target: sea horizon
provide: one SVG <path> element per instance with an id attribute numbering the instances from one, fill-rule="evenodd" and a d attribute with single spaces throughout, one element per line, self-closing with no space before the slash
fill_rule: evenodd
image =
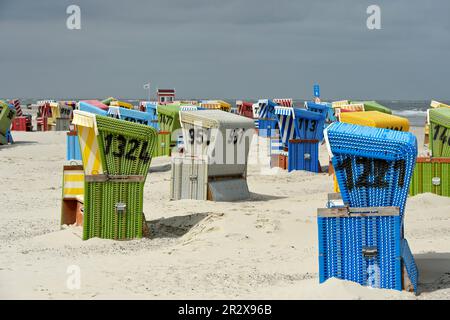
<path id="1" fill-rule="evenodd" d="M 358 98 L 350 98 L 349 100 L 357 101 L 361 100 L 374 100 L 383 105 L 391 109 L 394 115 L 405 117 L 410 121 L 410 126 L 421 126 L 425 125 L 427 110 L 430 106 L 431 99 L 426 100 L 388 99 Z M 48 97 L 46 98 L 19 98 L 22 105 L 33 104 L 40 100 L 75 101 L 94 99 L 102 100 L 106 97 L 97 98 L 87 97 L 79 98 L 56 98 Z M 253 102 L 257 102 L 259 98 L 214 98 L 223 100 L 229 103 L 234 107 L 236 100 L 243 100 Z M 140 101 L 148 101 L 148 98 L 128 98 L 118 97 L 122 100 L 130 103 L 134 105 L 138 105 Z M 309 101 L 312 99 L 298 98 L 293 98 L 294 107 L 302 107 L 305 101 Z M 195 98 L 177 97 L 176 100 L 207 100 L 212 98 Z M 345 100 L 344 98 L 323 98 L 323 101 L 332 101 Z M 441 102 L 448 104 L 450 104 L 450 99 L 435 99 Z M 8 100 L 14 98 L 0 98 L 0 100 Z M 151 101 L 156 101 L 156 97 L 151 97 Z"/>

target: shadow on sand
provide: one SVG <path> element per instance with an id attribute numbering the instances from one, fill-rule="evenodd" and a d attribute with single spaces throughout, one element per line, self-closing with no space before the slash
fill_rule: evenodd
<path id="1" fill-rule="evenodd" d="M 162 238 L 175 238 L 180 237 L 187 233 L 195 226 L 208 216 L 208 213 L 197 213 L 184 216 L 178 216 L 167 218 L 163 218 L 146 222 L 149 229 L 149 239 Z"/>
<path id="2" fill-rule="evenodd" d="M 415 254 L 414 257 L 418 268 L 419 276 L 418 293 L 428 292 L 432 292 L 437 290 L 446 289 L 450 288 L 450 253 L 427 253 L 423 254 Z"/>
<path id="3" fill-rule="evenodd" d="M 171 170 L 171 164 L 169 163 L 170 164 L 166 164 L 155 166 L 153 166 L 149 168 L 149 173 L 156 172 L 166 172 Z"/>
<path id="4" fill-rule="evenodd" d="M 250 192 L 250 198 L 246 201 L 251 201 L 255 202 L 266 201 L 283 199 L 287 198 L 283 196 L 278 196 L 272 195 L 262 194 Z"/>

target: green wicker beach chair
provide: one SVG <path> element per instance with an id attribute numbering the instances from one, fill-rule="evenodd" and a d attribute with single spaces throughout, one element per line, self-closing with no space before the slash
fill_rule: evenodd
<path id="1" fill-rule="evenodd" d="M 154 128 L 148 126 L 79 111 L 75 111 L 73 123 L 77 126 L 85 175 L 83 239 L 88 239 L 94 237 L 123 240 L 142 237 L 143 223 L 143 193 L 144 185 L 156 144 L 157 134 Z"/>

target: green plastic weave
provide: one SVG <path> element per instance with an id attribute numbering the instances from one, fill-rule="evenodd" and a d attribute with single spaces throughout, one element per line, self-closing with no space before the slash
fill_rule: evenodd
<path id="1" fill-rule="evenodd" d="M 430 148 L 432 152 L 433 157 L 450 157 L 450 108 L 436 108 L 429 110 L 430 128 Z"/>
<path id="2" fill-rule="evenodd" d="M 86 240 L 90 238 L 95 237 L 110 239 L 123 240 L 142 237 L 143 219 L 143 195 L 144 183 L 140 182 L 85 182 L 84 225 L 83 239 Z M 115 208 L 116 202 L 126 203 L 126 209 L 125 213 L 118 213 Z"/>
<path id="3" fill-rule="evenodd" d="M 171 142 L 171 134 L 169 133 L 159 133 L 157 137 L 157 141 L 156 146 L 153 153 L 153 157 L 168 156 L 172 155 L 171 154 L 171 146 L 170 148 Z"/>
<path id="4" fill-rule="evenodd" d="M 83 236 L 84 240 L 94 237 L 123 240 L 142 237 L 143 219 L 143 199 L 144 182 L 115 182 L 111 181 L 101 182 L 85 182 Z M 152 156 L 156 147 L 157 134 L 154 128 L 144 125 L 96 115 L 96 120 L 99 133 L 97 140 L 99 144 L 100 156 L 105 174 L 114 175 L 138 175 L 147 176 Z M 125 154 L 134 148 L 134 152 L 129 154 L 132 158 L 114 156 L 114 152 L 118 151 L 120 142 L 115 138 L 120 135 L 126 138 L 124 146 Z M 110 152 L 105 154 L 106 141 L 109 134 L 113 137 L 110 144 Z M 117 212 L 116 206 L 119 202 L 127 205 L 124 213 Z M 144 151 L 148 158 L 143 160 L 138 156 Z"/>
<path id="5" fill-rule="evenodd" d="M 181 128 L 179 117 L 180 105 L 176 104 L 177 105 L 159 105 L 157 110 L 158 114 L 158 119 L 159 127 L 161 131 L 173 133 L 176 130 Z"/>
<path id="6" fill-rule="evenodd" d="M 410 190 L 409 194 L 412 196 L 423 193 L 430 192 L 438 195 L 450 197 L 450 163 L 430 162 L 417 162 L 416 165 L 411 183 Z M 432 180 L 435 177 L 440 178 L 440 185 L 433 185 Z"/>
<path id="7" fill-rule="evenodd" d="M 155 129 L 149 126 L 97 115 L 96 117 L 99 133 L 98 140 L 100 150 L 105 150 L 106 142 L 106 138 L 110 133 L 114 136 L 121 135 L 128 139 L 124 149 L 128 152 L 132 147 L 131 139 L 135 139 L 140 142 L 133 154 L 136 158 L 135 160 L 128 159 L 124 157 L 120 158 L 114 156 L 112 151 L 106 155 L 102 152 L 101 155 L 103 167 L 105 172 L 112 175 L 142 175 L 146 176 L 148 172 L 151 160 L 146 162 L 140 159 L 138 155 L 147 150 L 145 154 L 152 155 L 156 147 L 157 133 Z M 119 141 L 114 138 L 111 146 L 112 150 L 118 150 Z M 145 146 L 144 142 L 148 143 Z"/>

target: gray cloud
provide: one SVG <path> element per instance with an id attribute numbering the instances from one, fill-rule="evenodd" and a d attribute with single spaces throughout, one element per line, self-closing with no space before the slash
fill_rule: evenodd
<path id="1" fill-rule="evenodd" d="M 354 0 L 334 1 L 200 0 L 104 1 L 73 0 L 51 1 L 0 0 L 0 96 L 39 97 L 100 97 L 112 95 L 120 97 L 146 97 L 142 84 L 150 80 L 153 87 L 175 87 L 179 96 L 188 97 L 246 98 L 284 96 L 298 98 L 310 98 L 313 82 L 320 82 L 323 96 L 331 98 L 440 99 L 450 99 L 447 80 L 450 69 L 448 61 L 450 21 L 447 17 L 450 7 L 450 3 L 444 0 L 424 1 L 415 0 L 379 1 Z M 374 2 L 381 6 L 382 14 L 382 30 L 370 31 L 366 28 L 366 7 Z M 82 12 L 82 29 L 77 31 L 66 30 L 66 7 L 71 4 L 80 5 Z"/>

